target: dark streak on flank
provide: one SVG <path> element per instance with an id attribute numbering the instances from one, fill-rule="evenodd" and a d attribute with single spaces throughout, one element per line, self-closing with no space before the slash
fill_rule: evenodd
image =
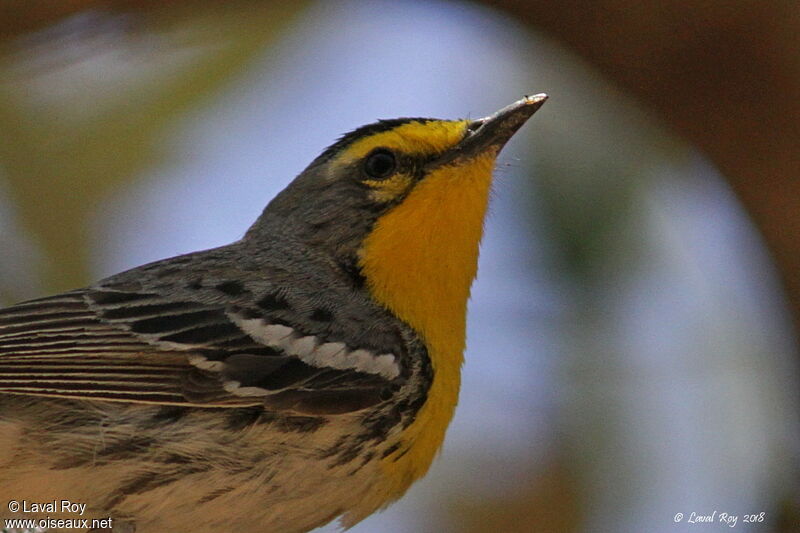
<path id="1" fill-rule="evenodd" d="M 188 475 L 205 472 L 211 469 L 211 465 L 206 464 L 200 465 L 196 464 L 190 467 L 181 468 L 177 470 L 172 470 L 168 473 L 158 472 L 147 472 L 131 479 L 121 485 L 114 494 L 110 501 L 104 506 L 107 508 L 112 508 L 117 505 L 130 495 L 141 494 L 172 483 L 182 479 Z"/>
<path id="2" fill-rule="evenodd" d="M 228 412 L 226 418 L 226 427 L 232 431 L 238 431 L 243 430 L 257 423 L 264 410 L 263 406 L 252 406 L 254 407 L 249 407 L 233 409 Z"/>
<path id="3" fill-rule="evenodd" d="M 349 463 L 355 459 L 359 456 L 362 450 L 362 446 L 353 446 L 345 450 L 340 453 L 337 459 L 333 464 L 333 466 L 342 466 Z"/>
<path id="4" fill-rule="evenodd" d="M 390 455 L 399 449 L 400 445 L 400 442 L 398 442 L 386 449 L 383 453 L 381 457 L 384 458 L 388 457 Z"/>
<path id="5" fill-rule="evenodd" d="M 176 406 L 161 406 L 157 411 L 149 420 L 148 428 L 155 427 L 163 425 L 168 426 L 177 422 L 187 415 L 190 410 L 189 408 Z"/>
<path id="6" fill-rule="evenodd" d="M 141 494 L 161 486 L 172 483 L 178 479 L 176 474 L 168 475 L 156 472 L 148 472 L 125 483 L 120 487 L 119 492 L 126 496 L 134 494 Z"/>
<path id="7" fill-rule="evenodd" d="M 201 498 L 198 502 L 200 504 L 209 502 L 232 491 L 236 487 L 232 485 L 214 490 Z"/>
<path id="8" fill-rule="evenodd" d="M 328 449 L 324 451 L 320 454 L 320 458 L 324 458 L 323 459 L 332 457 L 338 454 L 350 440 L 350 436 L 346 435 L 341 437 Z"/>
<path id="9" fill-rule="evenodd" d="M 369 463 L 374 457 L 374 452 L 367 452 L 363 457 L 360 467 L 362 467 Z"/>
<path id="10" fill-rule="evenodd" d="M 404 456 L 409 450 L 410 452 L 410 447 L 407 447 L 403 449 L 393 458 L 393 462 L 396 462 Z"/>
<path id="11" fill-rule="evenodd" d="M 226 418 L 228 428 L 234 431 L 244 430 L 256 424 L 270 424 L 272 428 L 282 432 L 289 432 L 310 433 L 315 431 L 327 424 L 328 420 L 323 417 L 281 415 L 265 410 L 263 406 L 255 406 L 231 410 L 228 414 Z"/>
<path id="12" fill-rule="evenodd" d="M 135 460 L 148 451 L 154 445 L 155 441 L 149 438 L 140 436 L 135 436 L 128 440 L 120 441 L 99 450 L 92 450 L 87 453 L 82 453 L 75 451 L 72 456 L 67 459 L 62 460 L 54 464 L 50 469 L 57 470 L 74 468 L 91 464 L 95 466 L 110 464 L 122 460 Z"/>
<path id="13" fill-rule="evenodd" d="M 264 412 L 258 423 L 272 422 L 274 428 L 280 431 L 285 432 L 312 433 L 327 424 L 328 420 L 324 417 L 300 416 L 279 416 L 272 419 L 273 413 Z"/>
<path id="14" fill-rule="evenodd" d="M 116 460 L 123 459 L 127 459 L 136 457 L 150 448 L 155 443 L 152 438 L 141 436 L 135 436 L 127 440 L 120 441 L 100 449 L 95 452 L 97 457 L 105 457 Z"/>
<path id="15" fill-rule="evenodd" d="M 171 465 L 190 464 L 194 463 L 195 459 L 191 457 L 173 453 L 171 453 L 163 457 L 159 457 L 155 459 L 157 462 Z"/>

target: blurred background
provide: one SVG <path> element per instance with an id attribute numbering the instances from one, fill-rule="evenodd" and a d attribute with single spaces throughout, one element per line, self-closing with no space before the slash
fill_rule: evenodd
<path id="1" fill-rule="evenodd" d="M 340 134 L 376 119 L 402 116 L 481 117 L 527 94 L 546 92 L 551 98 L 501 155 L 469 318 L 468 346 L 460 404 L 442 453 L 429 474 L 399 502 L 355 527 L 354 532 L 603 532 L 726 531 L 727 524 L 687 524 L 690 513 L 739 516 L 735 531 L 800 532 L 800 436 L 796 332 L 800 295 L 800 4 L 793 2 L 734 3 L 712 0 L 693 7 L 677 0 L 332 2 L 79 0 L 44 2 L 8 0 L 0 4 L 0 305 L 75 287 L 141 263 L 237 240 L 273 196 Z"/>

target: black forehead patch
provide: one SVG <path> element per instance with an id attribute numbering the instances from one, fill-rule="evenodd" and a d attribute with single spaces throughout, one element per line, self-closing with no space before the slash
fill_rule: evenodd
<path id="1" fill-rule="evenodd" d="M 340 152 L 357 140 L 365 138 L 375 134 L 391 130 L 404 124 L 412 122 L 426 123 L 442 119 L 415 117 L 403 117 L 405 118 L 387 119 L 383 119 L 371 124 L 365 125 L 343 135 L 333 144 L 324 150 L 314 161 L 312 165 L 322 163 L 328 160 L 336 154 Z"/>

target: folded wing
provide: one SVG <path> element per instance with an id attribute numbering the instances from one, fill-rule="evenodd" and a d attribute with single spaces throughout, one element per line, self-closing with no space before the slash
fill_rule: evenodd
<path id="1" fill-rule="evenodd" d="M 273 409 L 312 413 L 336 413 L 353 411 L 378 403 L 399 386 L 394 354 L 376 354 L 333 340 L 305 335 L 295 324 L 277 323 L 262 316 L 254 316 L 238 306 L 224 307 L 190 301 L 171 300 L 154 293 L 101 288 L 82 290 L 26 302 L 0 311 L 0 393 L 51 396 L 84 399 L 222 407 L 265 405 Z"/>

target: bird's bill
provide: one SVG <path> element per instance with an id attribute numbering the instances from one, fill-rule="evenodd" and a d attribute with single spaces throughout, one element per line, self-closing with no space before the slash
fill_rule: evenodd
<path id="1" fill-rule="evenodd" d="M 503 108 L 492 115 L 472 121 L 467 125 L 464 139 L 453 148 L 434 161 L 431 165 L 436 166 L 454 163 L 465 160 L 471 159 L 488 151 L 492 151 L 496 154 L 521 127 L 544 103 L 548 98 L 546 94 L 537 94 L 532 96 L 527 96 Z"/>

